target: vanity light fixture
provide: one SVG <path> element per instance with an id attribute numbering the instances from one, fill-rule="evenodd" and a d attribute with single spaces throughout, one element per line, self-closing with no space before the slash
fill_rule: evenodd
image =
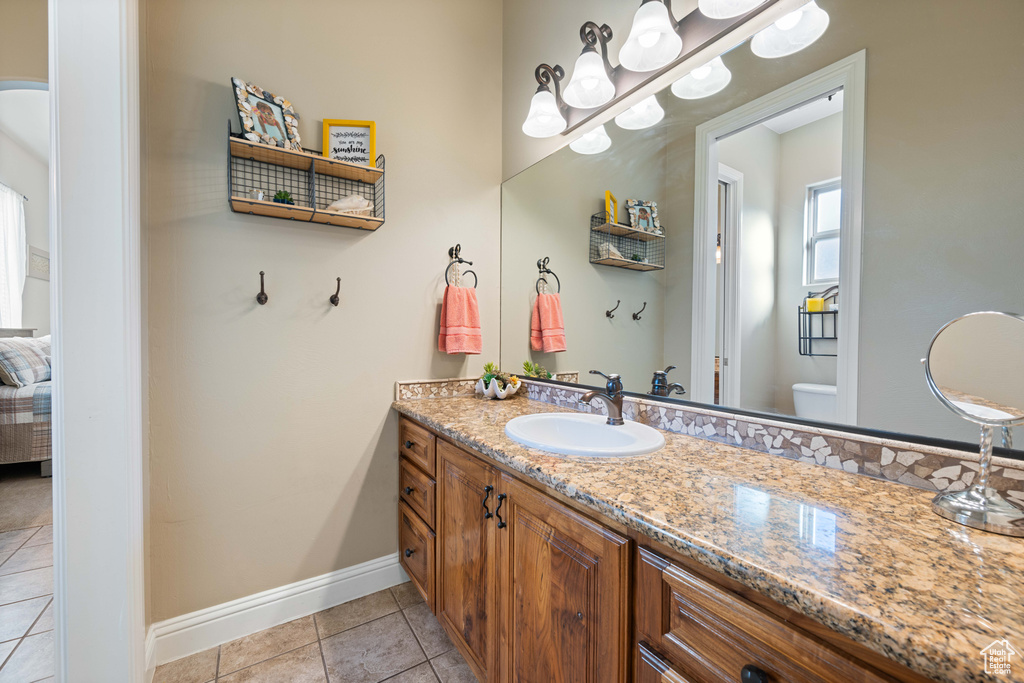
<path id="1" fill-rule="evenodd" d="M 682 99 L 691 100 L 701 99 L 715 94 L 723 90 L 730 83 L 732 76 L 731 71 L 726 67 L 720 57 L 716 57 L 706 64 L 695 69 L 671 85 L 671 92 L 676 96 Z"/>
<path id="2" fill-rule="evenodd" d="M 615 122 L 619 127 L 629 130 L 639 130 L 655 125 L 664 118 L 665 113 L 654 94 L 615 117 Z"/>
<path id="3" fill-rule="evenodd" d="M 539 85 L 535 94 L 532 99 L 528 115 L 522 127 L 523 132 L 530 137 L 541 138 L 550 137 L 562 132 L 568 126 L 561 110 L 561 96 L 559 83 L 565 76 L 564 69 L 558 65 L 552 67 L 546 64 L 541 64 L 536 69 L 535 76 Z M 553 84 L 554 92 L 550 89 Z"/>
<path id="4" fill-rule="evenodd" d="M 630 71 L 643 72 L 652 71 L 665 66 L 678 57 L 682 49 L 682 40 L 676 31 L 678 25 L 671 13 L 670 4 L 671 0 L 642 0 L 641 6 L 635 13 L 630 34 L 620 50 L 619 59 L 622 66 Z"/>
<path id="5" fill-rule="evenodd" d="M 586 133 L 568 145 L 572 150 L 580 154 L 588 155 L 597 154 L 606 150 L 611 146 L 612 142 L 605 129 L 603 124 Z"/>
<path id="6" fill-rule="evenodd" d="M 570 106 L 583 109 L 598 107 L 612 100 L 615 94 L 615 87 L 609 77 L 610 68 L 607 56 L 607 43 L 613 36 L 612 30 L 607 24 L 600 26 L 593 22 L 588 21 L 580 28 L 580 36 L 585 45 L 575 65 L 572 76 L 563 93 L 563 100 Z M 599 44 L 601 53 L 596 51 Z"/>
<path id="7" fill-rule="evenodd" d="M 763 4 L 767 0 L 699 0 L 698 7 L 702 14 L 713 19 L 727 19 L 742 15 L 750 11 Z"/>
<path id="8" fill-rule="evenodd" d="M 751 48 L 755 55 L 764 58 L 775 58 L 784 57 L 800 51 L 812 44 L 825 33 L 830 21 L 829 15 L 813 0 L 800 8 L 784 16 L 770 26 L 757 33 L 752 39 Z"/>

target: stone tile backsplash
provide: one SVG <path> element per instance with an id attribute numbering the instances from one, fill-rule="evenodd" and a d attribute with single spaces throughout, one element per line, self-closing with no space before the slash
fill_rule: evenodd
<path id="1" fill-rule="evenodd" d="M 972 484 L 978 470 L 978 454 L 772 420 L 763 419 L 626 396 L 623 408 L 624 417 L 664 430 L 781 456 L 790 459 L 934 491 L 959 491 Z M 395 400 L 474 396 L 477 378 L 396 382 Z M 585 390 L 524 380 L 524 386 L 517 395 L 578 411 L 605 413 L 602 403 L 594 409 L 578 400 Z M 1024 461 L 996 457 L 993 461 L 990 485 L 1018 503 L 1024 503 Z M 578 383 L 578 372 L 556 373 L 558 381 Z"/>

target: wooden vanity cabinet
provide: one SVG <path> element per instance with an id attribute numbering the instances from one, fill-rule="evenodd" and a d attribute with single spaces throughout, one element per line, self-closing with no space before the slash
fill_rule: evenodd
<path id="1" fill-rule="evenodd" d="M 541 681 L 617 682 L 626 680 L 628 665 L 628 586 L 630 550 L 629 540 L 597 524 L 564 505 L 504 474 L 498 489 L 508 496 L 502 506 L 498 525 L 501 614 L 500 681 L 530 683 Z"/>

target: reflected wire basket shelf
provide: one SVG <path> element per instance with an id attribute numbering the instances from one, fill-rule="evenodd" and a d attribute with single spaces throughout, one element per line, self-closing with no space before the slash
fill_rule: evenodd
<path id="1" fill-rule="evenodd" d="M 652 271 L 665 269 L 665 235 L 643 231 L 614 222 L 612 215 L 602 211 L 591 216 L 590 231 L 590 263 L 639 271 Z"/>
<path id="2" fill-rule="evenodd" d="M 805 311 L 802 306 L 798 306 L 798 334 L 799 354 L 803 356 L 824 357 L 836 357 L 837 353 L 823 353 L 815 351 L 814 342 L 834 342 L 838 340 L 838 311 Z"/>

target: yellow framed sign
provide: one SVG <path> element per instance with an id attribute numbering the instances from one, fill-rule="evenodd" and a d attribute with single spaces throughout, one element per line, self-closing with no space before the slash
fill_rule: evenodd
<path id="1" fill-rule="evenodd" d="M 606 219 L 610 219 L 612 223 L 618 224 L 618 217 L 617 213 L 618 209 L 618 201 L 610 191 L 605 191 L 605 207 Z"/>
<path id="2" fill-rule="evenodd" d="M 323 156 L 336 160 L 366 166 L 374 166 L 376 158 L 375 139 L 376 133 L 375 122 L 371 121 L 325 119 L 323 123 L 322 152 Z"/>

